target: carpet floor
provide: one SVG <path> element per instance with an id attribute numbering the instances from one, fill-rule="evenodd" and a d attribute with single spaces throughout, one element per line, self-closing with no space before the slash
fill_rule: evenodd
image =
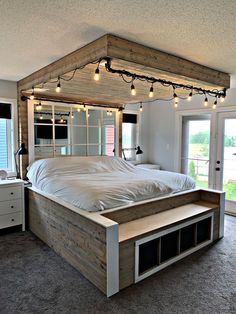
<path id="1" fill-rule="evenodd" d="M 66 313 L 70 314 L 79 313 L 146 313 L 165 313 L 169 314 L 176 313 L 192 313 L 231 314 L 236 313 L 236 217 L 226 216 L 225 231 L 225 237 L 209 247 L 203 249 L 139 283 L 128 288 L 108 299 L 78 272 L 30 232 L 18 232 L 0 236 L 0 314 L 28 313 L 38 314 L 45 313 Z"/>

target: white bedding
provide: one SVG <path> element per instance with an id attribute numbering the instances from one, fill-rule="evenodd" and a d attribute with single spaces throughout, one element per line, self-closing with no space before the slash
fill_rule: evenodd
<path id="1" fill-rule="evenodd" d="M 195 183 L 191 178 L 182 174 L 158 170 L 140 169 L 118 157 L 99 156 L 83 157 L 61 157 L 38 160 L 29 166 L 27 175 L 33 186 L 45 192 L 60 198 L 82 209 L 89 211 L 98 211 L 112 208 L 132 203 L 136 201 L 157 197 L 185 190 L 195 188 Z"/>

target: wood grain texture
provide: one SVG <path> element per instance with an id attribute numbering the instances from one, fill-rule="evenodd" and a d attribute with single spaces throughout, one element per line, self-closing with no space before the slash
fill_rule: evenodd
<path id="1" fill-rule="evenodd" d="M 119 225 L 119 243 L 147 233 L 161 228 L 167 225 L 169 226 L 180 221 L 183 221 L 190 218 L 194 216 L 199 216 L 197 215 L 203 214 L 218 206 L 212 203 L 204 204 L 200 204 L 196 202 L 174 208 L 164 211 L 160 212 L 160 213 L 148 216 L 138 219 Z"/>
<path id="2" fill-rule="evenodd" d="M 31 231 L 51 247 L 60 255 L 67 260 L 70 264 L 76 268 L 88 279 L 102 291 L 106 294 L 107 292 L 107 280 L 106 257 L 106 228 L 58 204 L 34 192 L 29 190 L 29 219 Z"/>
<path id="3" fill-rule="evenodd" d="M 156 214 L 163 211 L 176 207 L 195 202 L 200 199 L 200 191 L 191 191 L 181 195 L 172 195 L 162 199 L 159 199 L 142 204 L 136 205 L 118 210 L 116 210 L 102 214 L 104 216 L 120 224 L 128 222 L 137 219 L 150 215 Z"/>
<path id="4" fill-rule="evenodd" d="M 140 44 L 129 41 L 112 35 L 108 35 L 107 38 L 108 42 L 107 47 L 108 56 L 115 58 L 120 59 L 139 64 L 152 68 L 155 68 L 163 71 L 190 78 L 198 81 L 211 83 L 212 84 L 223 86 L 226 88 L 230 88 L 230 76 L 226 73 L 221 72 L 196 63 L 190 61 L 155 49 L 144 46 Z"/>

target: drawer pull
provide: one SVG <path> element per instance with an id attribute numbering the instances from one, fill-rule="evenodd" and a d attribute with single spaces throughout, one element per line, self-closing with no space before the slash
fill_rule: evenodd
<path id="1" fill-rule="evenodd" d="M 15 193 L 11 192 L 11 196 L 12 195 Z"/>
<path id="2" fill-rule="evenodd" d="M 14 222 L 14 218 L 12 218 L 11 221 Z"/>
<path id="3" fill-rule="evenodd" d="M 13 204 L 12 206 L 11 204 L 11 208 L 14 208 Z"/>

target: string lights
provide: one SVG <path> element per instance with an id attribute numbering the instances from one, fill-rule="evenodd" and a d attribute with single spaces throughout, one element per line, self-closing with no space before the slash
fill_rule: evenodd
<path id="1" fill-rule="evenodd" d="M 190 92 L 188 97 L 187 100 L 190 101 L 192 100 L 193 93 L 191 89 L 191 92 Z"/>
<path id="2" fill-rule="evenodd" d="M 154 93 L 153 82 L 150 88 L 149 94 L 149 98 L 152 98 L 154 95 Z"/>
<path id="3" fill-rule="evenodd" d="M 173 97 L 175 104 L 179 102 L 179 99 L 175 91 L 175 86 L 173 86 Z"/>
<path id="4" fill-rule="evenodd" d="M 217 98 L 216 98 L 212 107 L 212 109 L 216 109 L 217 105 Z"/>
<path id="5" fill-rule="evenodd" d="M 100 73 L 99 69 L 100 61 L 95 71 L 94 78 L 95 81 L 98 81 L 100 78 L 100 74 L 98 73 Z"/>
<path id="6" fill-rule="evenodd" d="M 56 91 L 58 94 L 61 90 L 61 87 L 60 78 L 59 76 L 58 81 L 56 89 Z"/>
<path id="7" fill-rule="evenodd" d="M 143 107 L 141 102 L 140 104 L 139 111 L 142 112 L 143 112 Z"/>
<path id="8" fill-rule="evenodd" d="M 131 89 L 131 95 L 134 96 L 136 95 L 136 90 L 134 84 L 134 80 L 132 80 Z"/>
<path id="9" fill-rule="evenodd" d="M 135 96 L 137 93 L 134 82 L 137 80 L 151 84 L 148 95 L 150 99 L 154 97 L 154 84 L 158 83 L 167 88 L 172 87 L 173 91 L 172 99 L 174 100 L 174 107 L 177 108 L 179 103 L 179 99 L 186 99 L 189 101 L 191 101 L 194 95 L 204 95 L 204 106 L 207 107 L 208 105 L 208 97 L 210 96 L 216 98 L 216 102 L 213 106 L 217 104 L 217 97 L 221 103 L 225 101 L 226 95 L 226 89 L 220 90 L 216 89 L 212 90 L 207 90 L 196 86 L 190 85 L 181 84 L 149 76 L 132 73 L 126 70 L 116 69 L 112 67 L 110 58 L 103 58 L 91 63 L 92 64 L 96 64 L 97 66 L 94 73 L 94 80 L 99 82 L 100 78 L 100 71 L 99 66 L 104 65 L 107 72 L 114 74 L 118 74 L 124 82 L 130 84 L 130 91 L 132 96 Z M 55 89 L 58 94 L 61 90 L 61 80 L 65 81 L 69 81 L 73 79 L 77 70 L 83 69 L 86 66 L 82 66 L 74 69 L 70 77 L 63 76 L 59 76 L 56 81 L 48 81 L 51 83 L 55 83 L 57 84 Z M 177 89 L 182 89 L 190 92 L 187 97 L 179 97 L 177 94 Z M 31 101 L 35 99 L 35 94 L 34 94 L 36 86 L 32 86 L 32 91 L 29 97 Z M 154 99 L 149 101 L 164 100 L 168 101 L 166 99 Z M 86 106 L 84 105 L 82 110 L 87 111 Z M 42 88 L 47 82 L 41 84 Z M 76 109 L 79 113 L 80 108 Z"/>
<path id="10" fill-rule="evenodd" d="M 30 100 L 34 100 L 34 86 L 32 86 L 32 92 L 30 96 Z"/>
<path id="11" fill-rule="evenodd" d="M 208 99 L 206 95 L 205 93 L 205 95 L 204 106 L 207 107 L 208 105 Z"/>
<path id="12" fill-rule="evenodd" d="M 42 110 L 42 105 L 40 101 L 37 105 L 36 103 L 36 107 L 35 107 L 37 111 Z"/>

